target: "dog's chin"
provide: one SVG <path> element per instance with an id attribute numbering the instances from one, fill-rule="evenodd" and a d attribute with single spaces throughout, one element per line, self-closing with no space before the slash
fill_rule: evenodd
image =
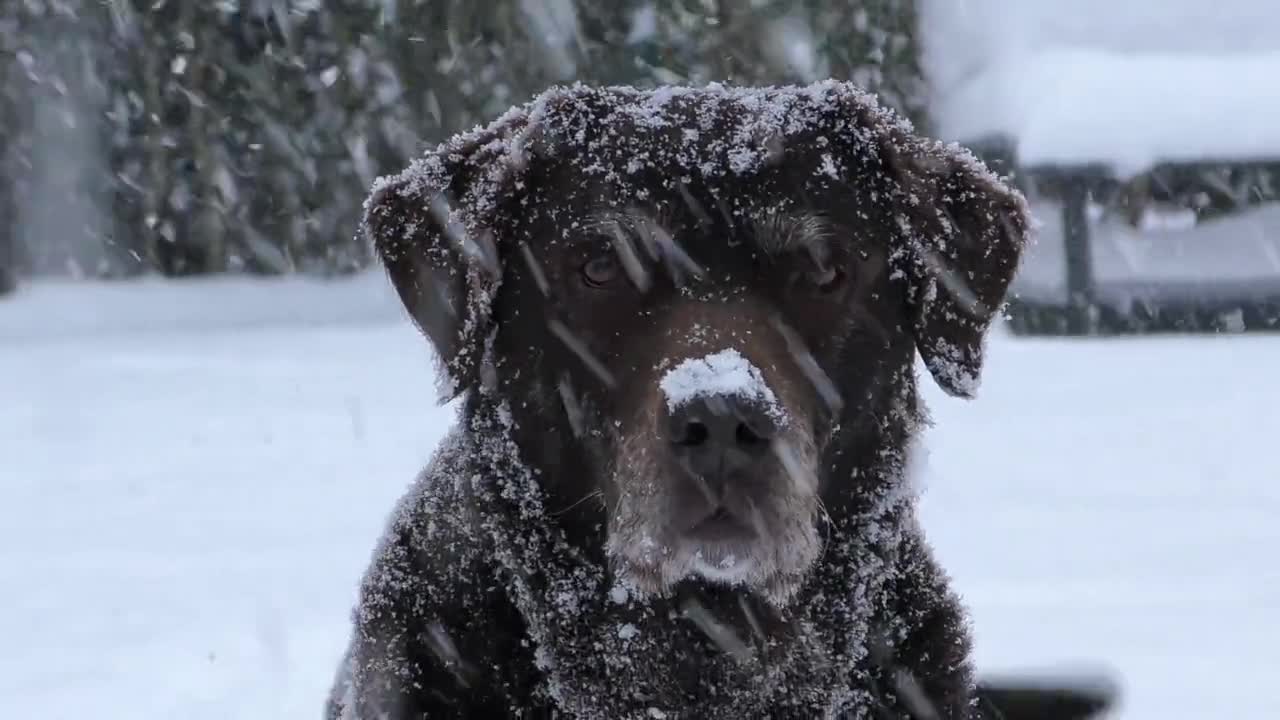
<path id="1" fill-rule="evenodd" d="M 714 544 L 695 544 L 692 549 L 691 558 L 686 576 L 696 576 L 716 584 L 752 586 L 758 579 L 753 576 L 758 564 L 751 547 L 738 544 L 712 543 Z"/>
<path id="2" fill-rule="evenodd" d="M 626 452 L 636 446 L 624 445 L 612 470 L 612 486 L 621 490 L 607 521 L 606 553 L 616 582 L 633 598 L 670 597 L 678 584 L 687 582 L 732 588 L 758 597 L 780 608 L 790 603 L 822 555 L 820 503 L 807 484 L 792 483 L 790 476 L 780 476 L 769 486 L 790 489 L 767 497 L 739 498 L 701 518 L 687 512 L 659 489 L 670 482 L 654 465 L 651 454 Z M 807 475 L 813 475 L 811 454 L 800 457 L 795 465 Z"/>
<path id="3" fill-rule="evenodd" d="M 812 564 L 812 557 L 797 566 L 780 568 L 775 559 L 778 554 L 769 551 L 767 542 L 760 540 L 723 542 L 676 539 L 669 543 L 650 547 L 647 552 L 633 553 L 611 548 L 614 575 L 635 599 L 669 597 L 678 585 L 687 581 L 695 581 L 710 585 L 734 588 L 760 597 L 778 607 L 784 607 L 791 601 Z"/>

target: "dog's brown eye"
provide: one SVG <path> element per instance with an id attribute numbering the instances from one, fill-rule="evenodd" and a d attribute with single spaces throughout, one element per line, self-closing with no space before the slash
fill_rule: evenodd
<path id="1" fill-rule="evenodd" d="M 594 288 L 600 288 L 610 283 L 618 276 L 619 268 L 617 261 L 612 253 L 598 256 L 585 263 L 581 269 L 581 274 L 585 284 Z"/>

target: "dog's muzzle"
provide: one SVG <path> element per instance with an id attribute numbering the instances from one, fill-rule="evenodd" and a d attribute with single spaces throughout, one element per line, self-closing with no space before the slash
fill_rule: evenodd
<path id="1" fill-rule="evenodd" d="M 761 404 L 732 395 L 711 395 L 692 400 L 667 413 L 665 420 L 669 450 L 682 471 L 679 482 L 687 484 L 692 491 L 681 493 L 685 500 L 679 508 L 676 526 L 690 539 L 709 541 L 749 540 L 758 533 L 752 518 L 751 498 L 758 493 L 760 463 L 769 456 L 774 438 L 780 427 Z"/>

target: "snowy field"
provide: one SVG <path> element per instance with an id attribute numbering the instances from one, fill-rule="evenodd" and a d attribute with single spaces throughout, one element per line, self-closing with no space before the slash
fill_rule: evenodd
<path id="1" fill-rule="evenodd" d="M 0 718 L 316 719 L 346 635 L 355 586 L 390 507 L 452 420 L 450 409 L 433 407 L 430 356 L 378 275 L 340 283 L 216 281 L 108 286 L 40 285 L 0 302 L 0 705 Z M 995 337 L 985 382 L 977 402 L 951 401 L 926 384 L 938 426 L 930 433 L 925 522 L 938 551 L 973 609 L 980 664 L 994 674 L 1068 670 L 1113 672 L 1123 690 L 1119 719 L 1280 718 L 1275 679 L 1280 673 L 1280 492 L 1280 337 L 1053 341 L 1020 341 Z"/>

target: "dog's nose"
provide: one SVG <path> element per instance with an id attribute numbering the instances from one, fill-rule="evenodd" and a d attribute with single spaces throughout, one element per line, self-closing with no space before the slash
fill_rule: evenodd
<path id="1" fill-rule="evenodd" d="M 704 476 L 719 475 L 744 468 L 768 451 L 772 440 L 778 429 L 778 424 L 760 404 L 734 396 L 713 395 L 696 399 L 680 406 L 669 414 L 669 436 L 675 452 L 697 473 Z"/>

